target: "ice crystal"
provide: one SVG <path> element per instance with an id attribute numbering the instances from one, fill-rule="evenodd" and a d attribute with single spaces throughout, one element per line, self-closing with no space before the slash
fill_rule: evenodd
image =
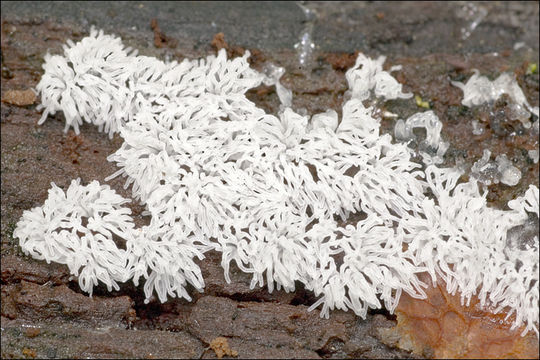
<path id="1" fill-rule="evenodd" d="M 396 122 L 394 131 L 396 139 L 404 141 L 409 141 L 415 139 L 416 137 L 413 132 L 413 128 L 425 128 L 426 132 L 426 138 L 421 144 L 422 149 L 420 152 L 424 161 L 427 165 L 434 164 L 441 164 L 443 161 L 443 157 L 450 144 L 443 141 L 441 137 L 442 124 L 433 111 L 425 111 L 427 112 L 417 113 L 408 118 L 405 122 L 401 119 Z"/>
<path id="2" fill-rule="evenodd" d="M 275 86 L 278 97 L 283 107 L 292 107 L 292 91 L 281 84 L 280 79 L 285 72 L 285 69 L 268 62 L 263 65 L 262 73 L 264 74 L 263 83 L 268 86 Z"/>
<path id="3" fill-rule="evenodd" d="M 528 153 L 529 158 L 533 161 L 534 164 L 538 163 L 539 159 L 539 151 L 537 150 L 529 150 Z"/>
<path id="4" fill-rule="evenodd" d="M 299 42 L 295 43 L 294 47 L 296 50 L 298 58 L 299 67 L 304 70 L 309 71 L 311 67 L 313 60 L 313 53 L 316 47 L 316 46 L 312 39 L 315 22 L 317 18 L 317 15 L 315 11 L 300 3 L 296 4 L 301 8 L 303 12 L 305 17 L 304 26 L 299 38 Z"/>
<path id="5" fill-rule="evenodd" d="M 461 29 L 461 40 L 467 40 L 477 27 L 484 19 L 487 15 L 488 11 L 485 7 L 475 4 L 471 2 L 468 2 L 458 9 L 457 14 L 458 17 L 463 19 L 468 23 L 463 27 Z"/>
<path id="6" fill-rule="evenodd" d="M 479 105 L 497 100 L 502 94 L 507 94 L 513 103 L 509 105 L 513 117 L 521 121 L 525 127 L 529 128 L 530 124 L 528 120 L 531 113 L 539 117 L 539 108 L 530 105 L 514 76 L 507 73 L 502 74 L 492 82 L 486 76 L 480 76 L 478 70 L 474 70 L 474 73 L 466 84 L 452 80 L 451 84 L 463 90 L 464 96 L 462 104 L 469 107 Z M 527 110 L 529 114 L 527 117 Z"/>
<path id="7" fill-rule="evenodd" d="M 512 164 L 505 154 L 500 155 L 496 157 L 495 162 L 490 161 L 491 152 L 487 149 L 484 149 L 482 158 L 475 162 L 471 168 L 471 176 L 487 185 L 494 183 L 496 184 L 500 182 L 509 186 L 514 186 L 518 184 L 521 178 L 521 171 Z"/>

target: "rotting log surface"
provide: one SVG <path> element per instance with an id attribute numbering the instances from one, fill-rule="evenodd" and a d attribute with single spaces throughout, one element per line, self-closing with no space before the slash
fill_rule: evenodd
<path id="1" fill-rule="evenodd" d="M 398 348 L 400 337 L 413 336 L 416 328 L 403 322 L 395 329 L 396 318 L 383 310 L 371 312 L 364 321 L 350 312 L 333 311 L 329 319 L 320 319 L 318 310 L 307 312 L 307 307 L 316 299 L 301 287 L 294 293 L 249 288 L 250 276 L 232 267 L 232 284 L 225 283 L 218 253 L 209 255 L 200 263 L 206 283 L 205 293 L 191 292 L 193 303 L 175 299 L 164 304 L 154 301 L 147 305 L 143 304 L 142 289 L 124 283 L 120 290 L 110 293 L 102 286 L 96 288 L 92 300 L 80 291 L 65 266 L 37 261 L 23 255 L 11 233 L 23 211 L 42 204 L 52 181 L 66 190 L 72 178 L 81 177 L 83 184 L 95 179 L 101 182 L 117 168 L 105 159 L 120 146 L 122 141 L 118 136 L 110 140 L 93 126 L 86 124 L 81 127 L 81 135 L 63 133 L 63 114 L 52 115 L 43 126 L 35 125 L 40 116 L 35 104 L 5 101 L 1 105 L 1 234 L 2 358 L 23 357 L 74 357 L 107 358 L 158 357 L 216 358 L 216 354 L 209 346 L 217 337 L 224 337 L 240 358 L 271 357 L 294 358 L 390 358 L 416 356 L 432 357 L 452 354 L 415 343 L 416 348 L 401 343 L 402 348 L 417 350 L 415 355 Z M 445 165 L 453 165 L 459 160 L 471 164 L 480 158 L 484 148 L 489 148 L 494 156 L 505 153 L 522 172 L 522 179 L 516 187 L 494 185 L 489 187 L 489 200 L 495 206 L 501 206 L 534 183 L 538 184 L 538 165 L 528 159 L 526 151 L 538 147 L 537 140 L 513 122 L 494 128 L 489 108 L 470 110 L 461 106 L 461 92 L 450 84 L 450 80 L 466 80 L 474 67 L 492 78 L 504 71 L 514 72 L 531 105 L 538 106 L 538 74 L 526 74 L 527 64 L 538 61 L 538 46 L 530 50 L 513 50 L 514 44 L 531 32 L 538 34 L 538 11 L 534 12 L 535 3 L 515 5 L 509 3 L 489 4 L 490 13 L 467 42 L 440 45 L 431 40 L 448 41 L 448 28 L 460 30 L 460 21 L 429 3 L 409 12 L 394 5 L 360 3 L 336 7 L 320 4 L 316 5 L 321 20 L 315 26 L 315 37 L 324 29 L 354 28 L 356 33 L 347 33 L 354 43 L 340 51 L 328 47 L 330 39 L 322 38 L 310 73 L 298 68 L 296 53 L 290 48 L 275 49 L 255 48 L 224 31 L 224 46 L 232 45 L 230 55 L 239 54 L 245 44 L 252 54 L 252 67 L 259 68 L 266 59 L 287 68 L 281 82 L 294 91 L 293 106 L 314 113 L 333 108 L 339 112 L 346 86 L 343 71 L 354 63 L 354 51 L 361 50 L 372 56 L 389 55 L 385 67 L 402 63 L 403 69 L 394 74 L 404 88 L 428 101 L 443 123 L 443 138 L 451 143 Z M 89 32 L 88 24 L 18 15 L 2 11 L 2 95 L 35 87 L 43 71 L 41 66 L 45 52 L 58 53 L 67 39 L 79 40 Z M 141 54 L 179 60 L 204 56 L 215 51 L 210 33 L 204 42 L 179 35 L 159 21 L 160 30 L 177 43 L 176 47 L 155 48 L 150 19 L 161 17 L 151 14 L 146 27 L 132 32 L 124 27 L 115 33 L 122 36 L 125 44 L 139 49 Z M 248 92 L 248 97 L 266 111 L 276 113 L 279 101 L 273 88 L 261 86 Z M 385 110 L 408 116 L 420 110 L 412 99 L 384 103 Z M 483 119 L 487 131 L 481 136 L 472 136 L 472 119 Z M 397 319 L 410 314 L 409 324 L 415 315 L 410 303 L 403 301 Z M 131 204 L 138 226 L 144 223 L 141 205 Z M 108 183 L 121 194 L 129 197 L 120 178 Z M 394 121 L 384 119 L 381 128 L 383 132 L 392 132 Z M 538 356 L 538 347 L 532 347 L 532 354 Z M 506 12 L 515 18 L 500 18 Z M 503 112 L 506 106 L 503 102 L 497 105 Z M 105 14 L 113 20 L 119 14 Z M 503 34 L 498 37 L 488 37 L 494 33 Z"/>

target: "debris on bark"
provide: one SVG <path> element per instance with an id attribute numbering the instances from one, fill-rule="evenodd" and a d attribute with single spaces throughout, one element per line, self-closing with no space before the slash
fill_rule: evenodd
<path id="1" fill-rule="evenodd" d="M 173 38 L 169 37 L 162 32 L 158 24 L 157 18 L 153 18 L 151 21 L 150 26 L 154 33 L 154 45 L 158 48 L 167 47 L 172 48 L 176 48 L 177 44 L 177 41 Z"/>
<path id="2" fill-rule="evenodd" d="M 28 89 L 24 90 L 7 90 L 1 100 L 1 101 L 12 105 L 21 106 L 25 106 L 34 104 L 36 100 L 36 95 L 32 89 Z"/>
<path id="3" fill-rule="evenodd" d="M 211 349 L 215 352 L 217 357 L 220 359 L 224 356 L 229 356 L 236 357 L 238 356 L 238 352 L 230 348 L 227 338 L 223 337 L 217 337 L 211 341 L 210 345 L 209 345 Z"/>

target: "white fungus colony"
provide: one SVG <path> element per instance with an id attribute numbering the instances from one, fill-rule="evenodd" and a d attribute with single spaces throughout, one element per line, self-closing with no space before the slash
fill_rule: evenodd
<path id="1" fill-rule="evenodd" d="M 224 49 L 207 59 L 167 63 L 126 50 L 119 39 L 93 30 L 88 38 L 64 47 L 64 56 L 45 56 L 44 74 L 37 88 L 45 109 L 40 124 L 55 111 L 64 111 L 67 129 L 73 127 L 77 134 L 83 121 L 91 122 L 110 135 L 118 131 L 124 140 L 120 149 L 107 158 L 121 169 L 110 177 L 124 175 L 135 199 L 144 204 L 151 217 L 150 225 L 135 229 L 125 198 L 95 181 L 85 186 L 74 180 L 65 193 L 54 184 L 44 205 L 25 212 L 14 233 L 24 251 L 36 258 L 66 264 L 87 293 L 101 280 L 110 289 L 131 279 L 137 284 L 142 277 L 147 300 L 155 292 L 163 303 L 168 296 L 189 298 L 187 283 L 202 292 L 205 282 L 194 260 L 210 250 L 221 252 L 225 276 L 228 281 L 231 260 L 252 276 L 252 285 L 294 291 L 297 280 L 321 298 L 310 308 L 322 307 L 322 316 L 334 309 L 350 309 L 364 318 L 368 309 L 384 306 L 393 312 L 403 291 L 418 299 L 426 296 L 417 274 L 427 271 L 433 279 L 444 279 L 451 294 L 459 291 L 464 302 L 474 295 L 497 312 L 507 308 L 515 317 L 514 325 L 538 332 L 538 236 L 529 244 L 513 247 L 507 245 L 507 232 L 539 214 L 539 190 L 531 185 L 524 195 L 510 202 L 506 211 L 488 207 L 475 179 L 458 185 L 459 170 L 428 165 L 424 172 L 419 164 L 411 161 L 411 151 L 405 143 L 393 143 L 390 135 L 380 135 L 378 118 L 373 117 L 374 107 L 365 107 L 363 101 L 373 96 L 390 99 L 411 97 L 391 75 L 382 69 L 384 56 L 374 61 L 360 54 L 354 67 L 346 73 L 351 98 L 343 104 L 341 120 L 333 110 L 311 116 L 301 116 L 285 105 L 278 116 L 264 113 L 245 97 L 245 92 L 266 80 L 278 83 L 279 75 L 266 77 L 249 68 L 247 56 L 227 61 Z M 440 129 L 432 112 L 415 115 L 404 123 L 404 133 L 416 126 L 429 125 L 437 130 L 427 141 L 441 158 L 447 146 L 440 140 Z M 343 227 L 339 224 L 353 213 L 360 214 L 358 224 Z M 125 249 L 118 248 L 112 236 L 125 239 Z"/>

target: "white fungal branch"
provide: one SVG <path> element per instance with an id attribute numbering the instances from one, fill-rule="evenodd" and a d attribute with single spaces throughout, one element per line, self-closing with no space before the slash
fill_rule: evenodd
<path id="1" fill-rule="evenodd" d="M 65 193 L 53 183 L 48 198 L 42 207 L 38 207 L 25 211 L 14 232 L 14 237 L 19 238 L 19 243 L 22 249 L 34 258 L 68 265 L 72 274 L 78 276 L 81 289 L 91 294 L 98 280 L 106 284 L 109 290 L 119 289 L 117 282 L 124 282 L 128 279 L 126 272 L 126 252 L 118 248 L 113 239 L 115 235 L 127 241 L 131 241 L 134 225 L 130 216 L 131 210 L 121 206 L 130 200 L 123 198 L 110 189 L 108 185 L 100 185 L 96 180 L 85 186 L 80 186 L 80 179 L 73 180 Z"/>
<path id="2" fill-rule="evenodd" d="M 434 278 L 444 279 L 450 292 L 460 291 L 465 302 L 476 294 L 484 304 L 500 308 L 508 306 L 516 313 L 515 325 L 538 332 L 538 265 L 532 258 L 538 255 L 538 237 L 530 248 L 514 250 L 507 246 L 507 231 L 526 222 L 529 211 L 538 214 L 538 188 L 532 186 L 524 196 L 513 201 L 507 211 L 489 208 L 475 181 L 458 184 L 459 171 L 431 166 L 422 172 L 405 144 L 393 143 L 390 135 L 379 134 L 379 121 L 372 116 L 373 107 L 366 108 L 362 102 L 373 96 L 389 99 L 411 97 L 401 92 L 401 85 L 382 69 L 383 57 L 374 61 L 360 54 L 354 67 L 346 73 L 352 98 L 344 103 L 341 122 L 333 109 L 311 117 L 299 115 L 286 105 L 278 116 L 266 114 L 243 95 L 265 78 L 249 67 L 246 56 L 227 61 L 224 50 L 206 59 L 169 64 L 125 50 L 119 39 L 93 31 L 88 38 L 65 47 L 63 56 L 46 56 L 45 73 L 38 87 L 45 110 L 40 124 L 54 111 L 64 111 L 67 126 L 76 130 L 83 120 L 96 124 L 110 135 L 119 131 L 125 143 L 107 159 L 121 168 L 110 177 L 126 176 L 126 188 L 131 185 L 133 197 L 145 205 L 151 218 L 150 225 L 135 230 L 124 200 L 107 187 L 93 182 L 85 187 L 74 181 L 65 194 L 54 185 L 44 206 L 25 212 L 15 231 L 23 250 L 36 258 L 67 264 L 73 274 L 78 275 L 82 290 L 90 292 L 98 280 L 116 289 L 118 282 L 145 279 L 144 289 L 147 302 L 155 291 L 163 303 L 169 296 L 190 299 L 187 284 L 202 292 L 205 283 L 194 258 L 203 259 L 205 252 L 213 249 L 222 253 L 222 264 L 227 282 L 231 260 L 243 271 L 252 274 L 252 285 L 294 291 L 296 280 L 320 297 L 311 309 L 322 305 L 321 315 L 328 316 L 331 309 L 351 310 L 365 318 L 368 309 L 383 306 L 393 312 L 403 291 L 418 299 L 426 296 L 417 274 L 426 271 Z M 440 130 L 433 119 L 423 119 L 436 130 L 427 141 L 441 150 Z M 117 248 L 113 234 L 126 241 L 125 250 Z M 357 223 L 341 226 L 354 214 L 361 215 Z M 524 262 L 519 271 L 513 267 L 518 259 Z"/>

